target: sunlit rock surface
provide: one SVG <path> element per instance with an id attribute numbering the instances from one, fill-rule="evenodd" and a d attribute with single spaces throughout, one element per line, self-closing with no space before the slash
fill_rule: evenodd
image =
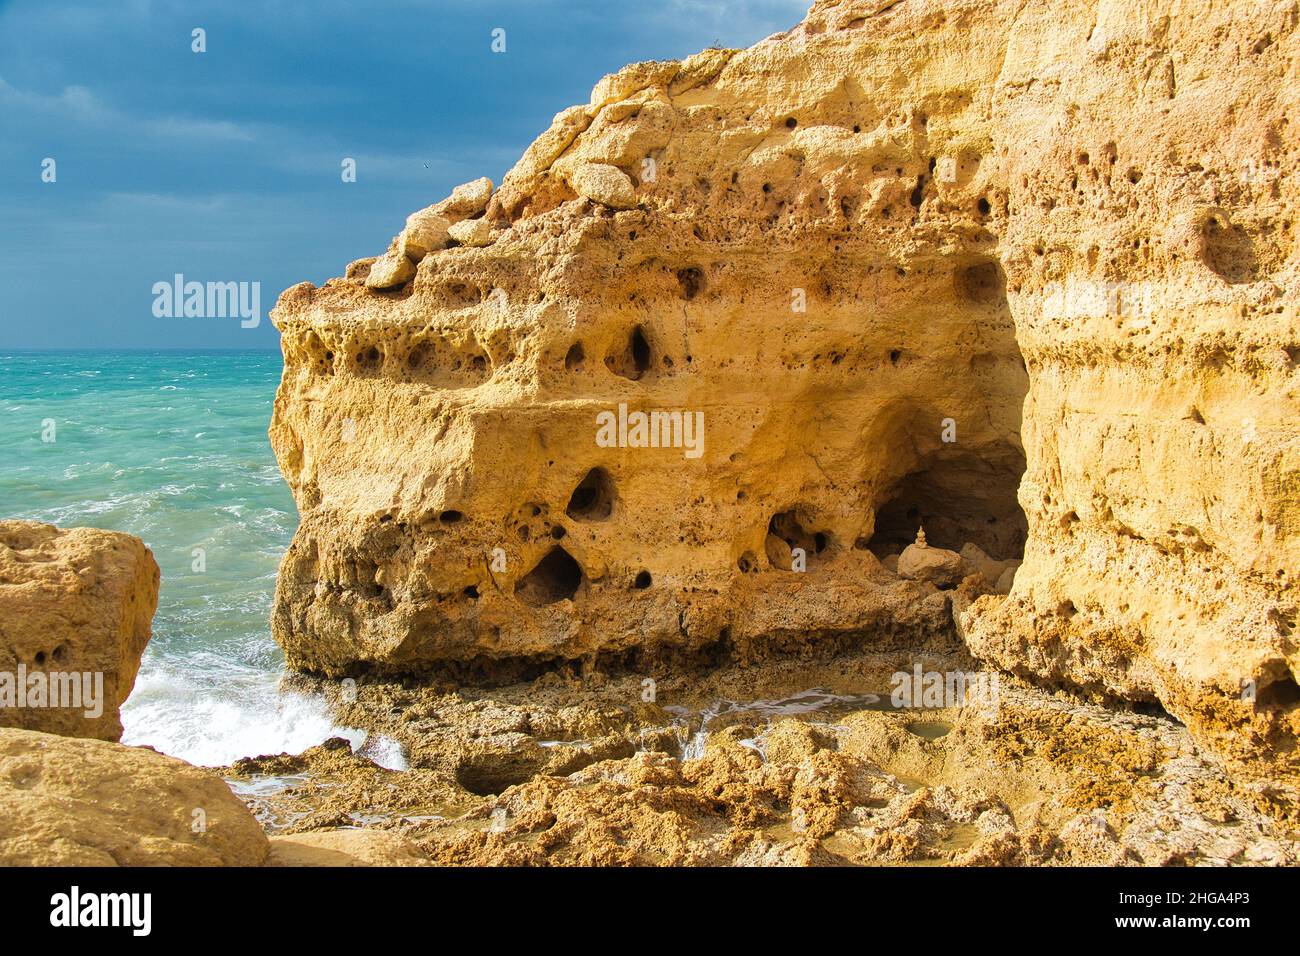
<path id="1" fill-rule="evenodd" d="M 353 262 L 343 278 L 288 289 L 274 313 L 287 360 L 270 435 L 303 517 L 279 579 L 273 628 L 292 666 L 331 675 L 451 668 L 494 678 L 563 661 L 736 660 L 844 646 L 922 646 L 958 630 L 976 656 L 1030 678 L 1162 705 L 1198 734 L 1237 756 L 1290 753 L 1297 727 L 1294 575 L 1300 570 L 1300 455 L 1293 236 L 1297 14 L 1285 3 L 818 2 L 803 23 L 746 51 L 708 50 L 681 62 L 635 64 L 598 82 L 589 103 L 562 111 L 480 208 L 481 180 L 429 212 L 449 223 L 426 248 L 399 235 L 384 259 Z M 889 570 L 922 523 L 932 545 L 957 552 L 974 544 L 996 563 L 1025 558 L 1009 590 L 951 607 L 950 594 Z M 680 412 L 655 447 L 638 447 L 633 415 Z M 616 442 L 600 441 L 601 414 L 618 417 Z"/>

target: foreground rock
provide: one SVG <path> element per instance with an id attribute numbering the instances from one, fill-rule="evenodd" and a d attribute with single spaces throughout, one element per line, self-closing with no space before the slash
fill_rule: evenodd
<path id="1" fill-rule="evenodd" d="M 317 831 L 288 835 L 271 836 L 268 865 L 283 867 L 364 867 L 379 866 L 402 867 L 431 865 L 426 856 L 412 843 L 396 834 L 377 830 L 342 829 Z"/>
<path id="2" fill-rule="evenodd" d="M 120 533 L 84 528 L 64 530 L 38 522 L 4 521 L 0 523 L 0 726 L 19 727 L 66 735 L 118 740 L 123 732 L 118 710 L 130 693 L 149 637 L 158 598 L 159 570 L 150 550 L 137 538 Z M 71 701 L 73 706 L 51 706 Z"/>
<path id="3" fill-rule="evenodd" d="M 69 738 L 23 730 L 0 730 L 0 864 L 12 866 L 214 866 L 259 866 L 266 858 L 269 843 L 258 822 L 217 775 L 147 749 L 94 740 Z"/>
<path id="4" fill-rule="evenodd" d="M 384 770 L 336 740 L 298 756 L 242 760 L 227 772 L 246 781 L 282 862 L 322 860 L 431 861 L 459 865 L 1002 865 L 1185 864 L 1292 865 L 1300 862 L 1295 785 L 1236 780 L 1174 720 L 1101 707 L 1004 677 L 995 695 L 964 707 L 894 707 L 890 689 L 898 673 L 966 671 L 971 661 L 928 652 L 922 656 L 849 654 L 822 662 L 777 661 L 667 676 L 657 681 L 658 703 L 646 701 L 641 679 L 590 674 L 583 681 L 554 672 L 529 683 L 484 690 L 363 681 L 339 717 L 401 742 L 410 770 Z M 415 844 L 417 854 L 383 849 Z"/>
<path id="5" fill-rule="evenodd" d="M 668 655 L 745 658 L 845 643 L 921 644 L 948 612 L 944 601 L 918 614 L 880 558 L 899 550 L 923 523 L 935 547 L 1025 563 L 964 611 L 962 634 L 977 655 L 1019 675 L 1164 707 L 1225 753 L 1295 766 L 1300 715 L 1294 586 L 1300 571 L 1296 205 L 1297 16 L 1287 4 L 977 0 L 825 1 L 796 28 L 742 52 L 711 50 L 680 62 L 636 64 L 598 83 L 589 103 L 560 112 L 486 203 L 493 244 L 430 250 L 397 293 L 368 290 L 361 275 L 288 289 L 275 309 L 286 361 L 270 436 L 303 518 L 279 577 L 273 628 L 292 666 L 332 673 L 447 668 L 492 677 L 569 660 L 647 663 Z M 634 416 L 665 412 L 652 442 Z"/>

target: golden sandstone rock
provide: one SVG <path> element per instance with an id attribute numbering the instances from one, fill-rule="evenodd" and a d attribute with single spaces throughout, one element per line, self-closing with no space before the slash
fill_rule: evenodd
<path id="1" fill-rule="evenodd" d="M 570 181 L 573 189 L 582 196 L 615 209 L 624 210 L 634 208 L 637 203 L 635 188 L 631 178 L 616 167 L 605 163 L 583 163 L 571 174 Z"/>
<path id="2" fill-rule="evenodd" d="M 451 221 L 440 213 L 435 205 L 412 214 L 407 218 L 406 225 L 396 241 L 396 252 L 410 259 L 413 263 L 417 263 L 429 253 L 443 248 L 446 244 Z M 403 281 L 413 276 L 414 270 L 406 270 Z"/>
<path id="3" fill-rule="evenodd" d="M 268 843 L 257 820 L 218 775 L 148 749 L 122 746 L 119 706 L 130 694 L 151 630 L 161 576 L 152 554 L 140 539 L 121 533 L 85 528 L 62 529 L 35 521 L 0 521 L 0 865 L 260 865 L 267 855 Z"/>
<path id="4" fill-rule="evenodd" d="M 491 222 L 485 219 L 476 219 L 474 220 L 466 220 L 453 224 L 448 231 L 449 237 L 462 245 L 477 247 L 488 245 L 491 241 Z"/>
<path id="5" fill-rule="evenodd" d="M 19 866 L 261 865 L 268 853 L 268 840 L 255 818 L 218 775 L 144 748 L 128 747 L 105 741 L 61 737 L 32 731 L 5 729 L 0 730 L 0 865 Z"/>
<path id="6" fill-rule="evenodd" d="M 801 25 L 744 51 L 710 50 L 679 63 L 636 64 L 598 83 L 589 104 L 564 110 L 515 165 L 485 207 L 496 241 L 429 252 L 408 281 L 382 292 L 357 275 L 289 288 L 275 309 L 286 361 L 270 435 L 303 517 L 279 578 L 273 628 L 292 666 L 332 675 L 458 667 L 487 675 L 597 656 L 634 666 L 672 652 L 746 656 L 843 644 L 906 646 L 956 626 L 974 655 L 1020 675 L 1135 701 L 1157 701 L 1221 751 L 1241 757 L 1292 753 L 1300 721 L 1294 580 L 1300 569 L 1300 466 L 1294 228 L 1296 10 L 1287 4 L 960 1 L 847 2 L 817 2 Z M 952 613 L 948 594 L 898 577 L 886 567 L 923 521 L 936 548 L 978 547 L 1007 574 L 1024 553 L 1009 596 L 985 595 Z M 685 456 L 683 424 L 704 413 L 701 455 Z M 612 448 L 595 440 L 602 413 L 626 422 Z"/>
<path id="7" fill-rule="evenodd" d="M 151 552 L 138 538 L 121 533 L 85 528 L 63 530 L 37 521 L 0 521 L 0 726 L 116 741 L 123 734 L 118 710 L 130 693 L 149 637 L 158 598 L 159 570 Z"/>
<path id="8" fill-rule="evenodd" d="M 454 189 L 449 197 L 433 207 L 435 212 L 455 222 L 482 214 L 495 188 L 489 177 L 482 177 L 474 181 L 462 184 Z"/>
<path id="9" fill-rule="evenodd" d="M 923 529 L 918 531 L 915 542 L 902 551 L 897 564 L 897 573 L 904 578 L 929 581 L 941 587 L 952 587 L 959 583 L 963 576 L 963 563 L 961 555 L 951 550 L 929 546 Z M 970 551 L 978 546 L 969 545 L 964 550 Z"/>
<path id="10" fill-rule="evenodd" d="M 406 283 L 414 274 L 415 270 L 405 251 L 383 256 L 372 265 L 366 280 L 366 285 L 371 288 L 386 289 Z M 403 249 L 418 248 L 404 244 Z M 424 253 L 422 247 L 418 247 L 421 257 Z"/>
<path id="11" fill-rule="evenodd" d="M 380 830 L 336 829 L 289 835 L 275 835 L 270 838 L 270 854 L 267 865 L 284 867 L 295 866 L 328 867 L 407 866 L 426 866 L 430 864 L 415 846 L 399 835 Z"/>

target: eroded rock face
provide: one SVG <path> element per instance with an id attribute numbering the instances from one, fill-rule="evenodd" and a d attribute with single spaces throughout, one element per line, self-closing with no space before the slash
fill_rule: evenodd
<path id="1" fill-rule="evenodd" d="M 24 730 L 0 729 L 0 864 L 12 866 L 246 866 L 259 865 L 267 858 L 268 841 L 257 821 L 218 775 L 144 748 L 128 747 L 105 741 L 70 738 Z"/>
<path id="2" fill-rule="evenodd" d="M 951 626 L 947 596 L 882 567 L 924 524 L 932 545 L 956 552 L 975 544 L 995 563 L 1025 557 L 1009 596 L 987 595 L 965 610 L 960 629 L 975 654 L 1020 674 L 1162 704 L 1228 750 L 1285 749 L 1297 730 L 1293 581 L 1300 567 L 1293 230 L 1294 78 L 1296 12 L 1286 5 L 1186 3 L 911 2 L 818 2 L 801 25 L 743 52 L 710 50 L 681 62 L 636 64 L 599 82 L 589 104 L 565 110 L 524 155 L 483 209 L 492 241 L 430 251 L 387 292 L 366 288 L 373 261 L 354 262 L 343 279 L 288 289 L 274 312 L 287 360 L 270 435 L 303 517 L 279 580 L 273 628 L 292 666 L 337 675 L 366 668 L 397 673 L 456 663 L 484 669 L 604 655 L 636 660 L 672 653 L 748 655 L 838 643 L 918 643 Z M 659 446 L 637 447 L 634 413 L 679 413 Z M 601 442 L 601 416 L 613 416 L 616 440 Z"/>
<path id="3" fill-rule="evenodd" d="M 157 603 L 160 573 L 152 554 L 140 539 L 125 534 L 85 528 L 63 530 L 39 522 L 0 521 L 0 725 L 74 736 L 87 736 L 116 741 L 122 736 L 119 707 L 129 697 L 148 640 Z M 80 700 L 78 706 L 54 707 L 57 683 L 59 701 Z M 27 685 L 20 696 L 17 689 L 20 682 Z"/>
<path id="4" fill-rule="evenodd" d="M 964 670 L 971 661 L 906 650 L 886 654 L 858 651 L 815 662 L 792 657 L 659 675 L 655 701 L 646 701 L 642 677 L 557 668 L 529 682 L 487 689 L 434 681 L 364 679 L 339 701 L 339 718 L 400 743 L 408 770 L 384 770 L 337 738 L 302 754 L 243 759 L 224 772 L 245 782 L 258 817 L 272 834 L 272 862 L 380 861 L 475 865 L 1096 865 L 1294 865 L 1298 859 L 1295 783 L 1237 780 L 1175 720 L 1081 702 L 1077 695 L 1035 687 L 1004 673 L 983 699 L 965 706 L 894 707 L 890 690 L 899 672 Z M 319 681 L 321 689 L 339 698 L 338 685 Z"/>

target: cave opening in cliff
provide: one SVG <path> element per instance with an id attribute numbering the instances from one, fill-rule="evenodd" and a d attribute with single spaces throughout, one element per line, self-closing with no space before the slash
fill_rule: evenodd
<path id="1" fill-rule="evenodd" d="M 536 566 L 517 582 L 514 594 L 524 603 L 533 607 L 540 607 L 575 597 L 584 580 L 583 572 L 578 562 L 561 547 L 553 547 Z"/>
<path id="2" fill-rule="evenodd" d="M 919 528 L 924 528 L 928 545 L 959 552 L 967 544 L 974 544 L 995 560 L 1021 558 L 1028 526 L 1016 495 L 1025 468 L 1023 453 L 1012 444 L 999 447 L 986 447 L 978 454 L 954 454 L 932 462 L 900 479 L 876 514 L 875 531 L 867 546 L 880 558 L 900 552 L 915 540 Z"/>
<path id="3" fill-rule="evenodd" d="M 958 552 L 971 543 L 996 560 L 1021 559 L 1027 534 L 1027 521 L 1017 496 L 1027 463 L 1020 435 L 1023 408 L 1029 385 L 1027 368 L 1019 348 L 1006 292 L 1006 277 L 996 260 L 961 261 L 952 271 L 953 306 L 945 317 L 948 339 L 963 342 L 963 348 L 946 350 L 944 362 L 926 382 L 925 393 L 901 395 L 869 428 L 872 442 L 892 450 L 890 470 L 881 477 L 875 497 L 875 526 L 867 547 L 881 558 L 898 553 L 914 541 L 923 526 L 928 545 Z M 917 361 L 923 361 L 927 350 L 916 349 Z"/>

